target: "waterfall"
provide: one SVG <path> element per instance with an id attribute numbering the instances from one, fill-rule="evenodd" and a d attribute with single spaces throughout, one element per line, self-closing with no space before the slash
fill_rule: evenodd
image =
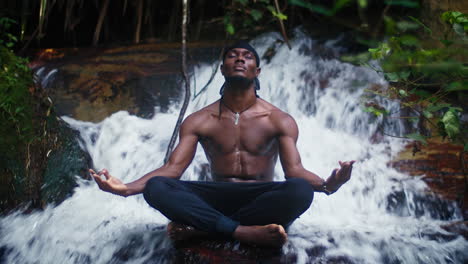
<path id="1" fill-rule="evenodd" d="M 305 168 L 325 178 L 338 166 L 338 161 L 356 160 L 351 180 L 332 196 L 317 193 L 311 207 L 289 228 L 289 240 L 282 250 L 286 254 L 295 254 L 297 263 L 446 263 L 462 263 L 468 261 L 468 242 L 462 237 L 444 230 L 441 226 L 463 218 L 453 203 L 443 202 L 450 213 L 448 217 L 433 204 L 443 203 L 438 197 L 426 194 L 427 187 L 420 177 L 410 177 L 388 167 L 388 163 L 403 147 L 404 141 L 396 138 L 386 138 L 376 143 L 370 140 L 377 130 L 378 121 L 362 111 L 360 101 L 366 89 L 373 85 L 387 85 L 382 77 L 373 70 L 340 62 L 337 57 L 343 50 L 335 40 L 323 42 L 312 39 L 296 31 L 296 37 L 291 40 L 292 50 L 283 45 L 275 44 L 276 54 L 270 59 L 262 59 L 259 96 L 292 115 L 299 126 L 299 139 L 297 144 Z M 7 263 L 140 263 L 169 261 L 172 243 L 165 235 L 165 226 L 169 221 L 154 209 L 148 206 L 141 195 L 124 198 L 100 191 L 94 182 L 78 179 L 79 185 L 72 196 L 57 206 L 50 205 L 42 211 L 29 214 L 14 213 L 0 218 L 0 254 Z M 112 175 L 129 182 L 162 165 L 167 145 L 177 118 L 179 106 L 175 103 L 167 113 L 156 113 L 152 119 L 142 119 L 123 111 L 115 113 L 99 123 L 90 123 L 63 117 L 72 127 L 80 132 L 82 147 L 90 153 L 95 169 L 107 168 Z M 224 80 L 219 72 L 206 91 L 191 102 L 187 113 L 196 111 L 219 98 L 219 90 Z M 194 160 L 183 176 L 183 180 L 196 180 L 206 160 L 202 149 L 199 145 Z M 252 41 L 259 54 L 263 54 L 281 36 L 271 32 Z M 194 69 L 197 85 L 204 84 L 210 77 L 212 65 L 203 65 Z M 281 166 L 278 162 L 275 172 L 275 180 L 284 180 Z M 398 135 L 402 127 L 397 124 L 387 127 Z M 386 103 L 386 107 L 397 109 L 399 105 Z M 324 51 L 332 55 L 323 56 Z"/>

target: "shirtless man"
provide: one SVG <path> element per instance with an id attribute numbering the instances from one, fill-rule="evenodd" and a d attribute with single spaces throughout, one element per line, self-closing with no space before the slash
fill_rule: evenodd
<path id="1" fill-rule="evenodd" d="M 207 233 L 232 237 L 242 242 L 258 245 L 280 247 L 287 241 L 285 228 L 310 207 L 315 191 L 330 194 L 338 190 L 350 177 L 354 161 L 339 162 L 340 168 L 334 169 L 326 181 L 303 167 L 296 145 L 298 134 L 298 127 L 292 117 L 256 95 L 256 91 L 259 87 L 258 76 L 261 70 L 259 66 L 260 61 L 256 50 L 245 42 L 240 42 L 225 50 L 221 72 L 226 80 L 221 92 L 221 99 L 188 116 L 181 125 L 179 142 L 166 164 L 135 181 L 125 184 L 111 175 L 105 169 L 98 172 L 89 171 L 102 190 L 125 197 L 142 193 L 149 204 L 174 222 L 167 226 L 170 236 L 181 226 L 191 226 L 193 230 L 197 230 Z M 211 167 L 213 182 L 181 181 L 179 179 L 194 157 L 198 143 L 201 143 Z M 274 168 L 279 155 L 286 181 L 280 182 L 273 182 Z"/>

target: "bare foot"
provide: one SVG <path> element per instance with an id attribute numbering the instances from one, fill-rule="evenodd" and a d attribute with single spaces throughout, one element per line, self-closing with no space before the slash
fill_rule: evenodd
<path id="1" fill-rule="evenodd" d="M 234 238 L 242 242 L 256 245 L 274 247 L 281 247 L 287 240 L 287 235 L 284 229 L 281 225 L 273 224 L 262 226 L 238 226 L 233 234 Z"/>
<path id="2" fill-rule="evenodd" d="M 170 239 L 174 240 L 175 241 L 180 241 L 187 240 L 193 238 L 195 238 L 206 237 L 210 235 L 206 232 L 200 231 L 191 226 L 186 225 L 173 222 L 170 222 L 167 226 L 167 233 Z"/>

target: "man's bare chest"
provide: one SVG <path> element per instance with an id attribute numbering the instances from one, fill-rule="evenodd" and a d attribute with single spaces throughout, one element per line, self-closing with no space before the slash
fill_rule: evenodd
<path id="1" fill-rule="evenodd" d="M 253 155 L 266 155 L 272 152 L 276 152 L 278 146 L 277 139 L 278 133 L 272 124 L 268 122 L 267 118 L 262 116 L 246 117 L 241 116 L 236 125 L 234 116 L 223 116 L 222 118 L 217 120 L 206 126 L 200 135 L 200 142 L 206 151 L 208 151 L 212 154 L 225 154 L 233 152 L 238 152 L 242 151 L 247 152 Z"/>

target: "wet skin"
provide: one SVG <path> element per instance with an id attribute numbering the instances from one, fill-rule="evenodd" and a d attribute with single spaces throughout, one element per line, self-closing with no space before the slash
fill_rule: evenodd
<path id="1" fill-rule="evenodd" d="M 222 102 L 219 100 L 188 116 L 181 125 L 179 143 L 166 164 L 133 182 L 125 184 L 118 179 L 110 175 L 106 169 L 97 172 L 90 170 L 91 174 L 101 189 L 118 195 L 127 196 L 141 193 L 149 179 L 155 176 L 165 176 L 179 179 L 194 157 L 198 143 L 201 144 L 211 167 L 212 176 L 214 181 L 228 181 L 232 182 L 253 181 L 273 181 L 274 168 L 279 156 L 286 178 L 299 177 L 308 180 L 316 191 L 337 191 L 350 177 L 354 161 L 339 162 L 340 168 L 334 169 L 330 177 L 326 181 L 303 167 L 296 145 L 298 134 L 297 124 L 291 116 L 264 100 L 256 97 L 253 80 L 260 74 L 260 70 L 257 66 L 254 55 L 246 49 L 232 49 L 226 55 L 220 70 L 226 79 L 226 84 Z M 235 230 L 233 237 L 244 242 L 269 246 L 281 246 L 288 238 L 282 226 L 273 224 L 265 226 L 240 226 Z M 241 113 L 237 124 L 235 124 L 235 112 Z M 172 227 L 168 226 L 169 234 Z M 322 184 L 326 183 L 326 190 Z"/>

